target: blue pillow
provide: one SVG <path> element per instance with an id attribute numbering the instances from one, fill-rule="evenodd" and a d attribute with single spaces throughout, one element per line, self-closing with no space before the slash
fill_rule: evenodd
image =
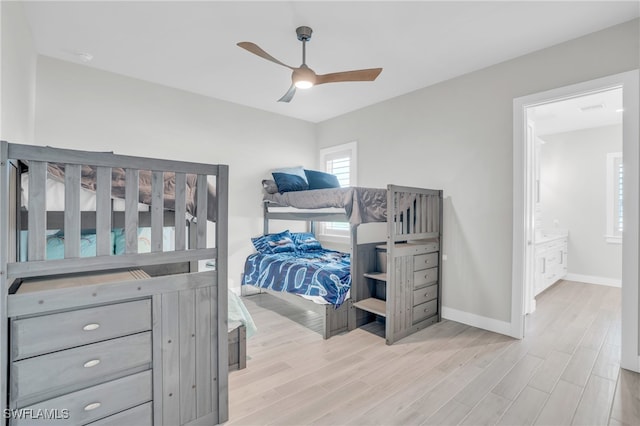
<path id="1" fill-rule="evenodd" d="M 292 252 L 296 250 L 296 246 L 293 240 L 292 234 L 288 230 L 277 234 L 272 234 L 251 238 L 252 243 L 258 252 L 262 254 L 271 254 L 285 252 Z"/>
<path id="2" fill-rule="evenodd" d="M 47 236 L 46 256 L 47 260 L 64 259 L 64 233 L 61 231 L 55 234 Z M 82 234 L 80 241 L 80 257 L 95 257 L 97 244 L 95 234 Z"/>
<path id="3" fill-rule="evenodd" d="M 335 175 L 319 171 L 309 170 L 304 170 L 308 182 L 309 190 L 319 189 L 336 188 L 340 188 L 340 184 L 337 177 Z"/>
<path id="4" fill-rule="evenodd" d="M 302 251 L 309 251 L 322 250 L 322 246 L 312 233 L 292 233 L 292 238 L 297 250 Z"/>
<path id="5" fill-rule="evenodd" d="M 264 236 L 260 236 L 255 238 L 251 238 L 252 243 L 255 247 L 256 251 L 262 254 L 272 254 L 268 243 Z"/>
<path id="6" fill-rule="evenodd" d="M 309 187 L 303 167 L 295 167 L 293 168 L 286 168 L 273 170 L 272 175 L 280 193 L 296 191 L 307 190 Z"/>
<path id="7" fill-rule="evenodd" d="M 271 253 L 294 252 L 296 248 L 291 235 L 288 230 L 277 234 L 271 234 L 264 236 L 265 240 L 267 243 Z"/>

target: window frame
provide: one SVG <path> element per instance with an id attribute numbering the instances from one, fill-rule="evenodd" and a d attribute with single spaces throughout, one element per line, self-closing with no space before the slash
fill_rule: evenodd
<path id="1" fill-rule="evenodd" d="M 319 169 L 327 173 L 327 157 L 343 152 L 348 152 L 349 158 L 349 187 L 357 186 L 357 141 L 354 141 L 319 149 Z M 350 241 L 350 225 L 346 222 L 336 222 L 334 223 L 347 224 L 346 229 L 338 229 L 330 227 L 333 222 L 317 222 L 316 233 L 318 238 L 325 241 L 342 243 Z"/>
<path id="2" fill-rule="evenodd" d="M 620 175 L 624 173 L 622 152 L 612 152 L 607 154 L 606 165 L 606 230 L 605 239 L 607 243 L 614 244 L 622 244 L 622 227 L 624 223 L 624 212 L 622 215 L 616 214 L 617 210 L 622 209 L 622 200 L 616 197 L 620 192 L 620 186 L 625 184 L 623 179 L 620 185 Z"/>

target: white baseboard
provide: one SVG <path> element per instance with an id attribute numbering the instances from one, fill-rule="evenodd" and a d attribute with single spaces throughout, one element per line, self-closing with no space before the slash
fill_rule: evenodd
<path id="1" fill-rule="evenodd" d="M 616 287 L 621 288 L 621 279 L 584 275 L 571 273 L 569 273 L 562 279 L 570 281 L 574 281 L 592 284 Z"/>
<path id="2" fill-rule="evenodd" d="M 633 355 L 628 357 L 623 353 L 621 359 L 620 367 L 640 374 L 640 356 Z"/>
<path id="3" fill-rule="evenodd" d="M 442 318 L 449 320 L 454 321 L 500 334 L 511 336 L 512 334 L 512 327 L 511 323 L 490 318 L 442 306 Z"/>

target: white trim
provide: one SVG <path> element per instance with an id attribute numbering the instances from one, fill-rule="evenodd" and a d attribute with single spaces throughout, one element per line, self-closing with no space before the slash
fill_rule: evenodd
<path id="1" fill-rule="evenodd" d="M 442 309 L 442 317 L 445 319 L 457 322 L 504 335 L 511 335 L 512 328 L 510 323 L 466 312 L 443 306 Z"/>
<path id="2" fill-rule="evenodd" d="M 330 154 L 343 151 L 351 151 L 350 164 L 350 186 L 357 186 L 357 170 L 358 172 L 357 161 L 358 156 L 357 153 L 357 141 L 354 141 L 346 143 L 323 148 L 320 148 L 319 153 L 319 168 L 323 171 L 325 171 L 324 157 Z"/>
<path id="3" fill-rule="evenodd" d="M 319 170 L 326 171 L 326 157 L 336 153 L 349 152 L 349 159 L 350 163 L 349 170 L 349 186 L 357 186 L 357 176 L 358 172 L 357 165 L 357 141 L 353 141 L 346 143 L 323 148 L 319 150 L 318 164 Z M 316 230 L 316 235 L 320 241 L 324 241 L 333 242 L 341 244 L 348 244 L 351 238 L 349 228 L 343 230 L 331 229 L 328 230 L 326 224 L 331 222 L 318 222 Z"/>
<path id="4" fill-rule="evenodd" d="M 615 213 L 616 197 L 619 189 L 616 184 L 618 175 L 615 170 L 616 160 L 623 160 L 622 152 L 612 152 L 606 154 L 606 232 L 605 239 L 607 243 L 622 243 L 622 239 L 621 235 L 616 235 L 616 211 Z"/>
<path id="5" fill-rule="evenodd" d="M 639 144 L 640 136 L 639 122 L 640 110 L 640 79 L 638 70 L 626 72 L 534 94 L 514 99 L 513 104 L 513 231 L 511 325 L 514 335 L 522 337 L 524 333 L 523 288 L 525 269 L 526 238 L 530 225 L 526 221 L 526 180 L 533 172 L 530 167 L 526 169 L 525 132 L 525 116 L 527 108 L 538 105 L 621 87 L 623 88 L 623 157 L 625 176 L 624 197 L 624 210 L 622 292 L 622 334 L 621 367 L 640 372 L 640 329 L 638 309 L 640 304 L 638 284 L 639 273 L 638 264 L 640 249 L 638 230 L 640 223 L 640 148 Z"/>
<path id="6" fill-rule="evenodd" d="M 619 236 L 605 235 L 605 241 L 610 244 L 622 244 L 622 237 Z"/>
<path id="7" fill-rule="evenodd" d="M 350 236 L 337 235 L 333 234 L 318 233 L 317 238 L 321 243 L 324 242 L 335 243 L 349 245 L 350 240 Z"/>
<path id="8" fill-rule="evenodd" d="M 572 273 L 568 273 L 563 279 L 569 281 L 574 281 L 583 283 L 600 285 L 620 288 L 622 285 L 622 280 L 620 279 L 604 277 L 576 274 Z"/>

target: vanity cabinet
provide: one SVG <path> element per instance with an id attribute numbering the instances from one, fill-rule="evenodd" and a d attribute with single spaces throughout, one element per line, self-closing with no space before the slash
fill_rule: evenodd
<path id="1" fill-rule="evenodd" d="M 565 277 L 567 273 L 567 259 L 568 237 L 565 235 L 557 235 L 559 236 L 547 237 L 536 243 L 535 250 L 535 268 L 534 295 L 537 295 L 552 285 L 559 280 Z"/>

